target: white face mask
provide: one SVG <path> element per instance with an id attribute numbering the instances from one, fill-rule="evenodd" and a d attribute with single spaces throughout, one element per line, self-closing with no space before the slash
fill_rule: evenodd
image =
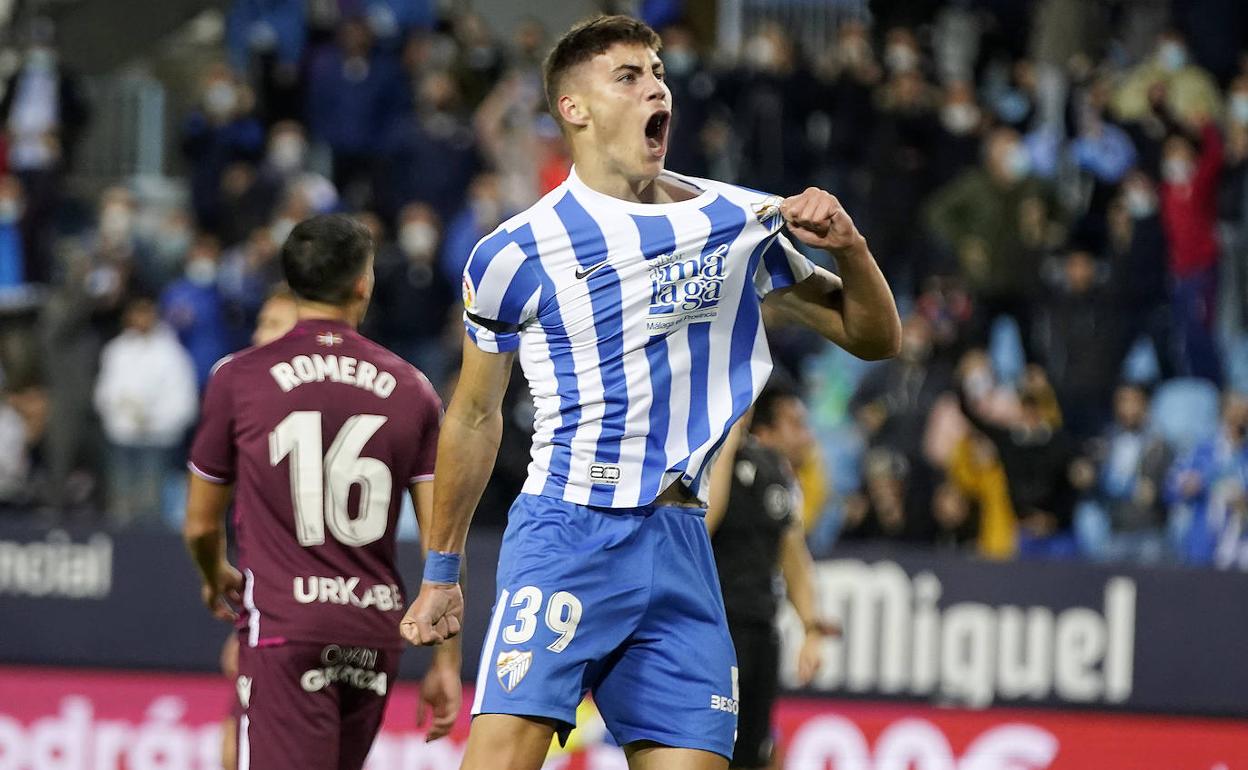
<path id="1" fill-rule="evenodd" d="M 1240 124 L 1248 124 L 1248 93 L 1241 92 L 1232 95 L 1230 102 L 1230 114 L 1233 121 Z"/>
<path id="2" fill-rule="evenodd" d="M 8 225 L 16 223 L 21 218 L 22 212 L 22 205 L 17 199 L 11 198 L 0 199 L 0 224 Z"/>
<path id="3" fill-rule="evenodd" d="M 226 116 L 233 112 L 237 103 L 237 95 L 234 87 L 229 82 L 216 82 L 207 89 L 204 98 L 204 105 L 208 112 L 215 116 L 222 117 Z"/>
<path id="4" fill-rule="evenodd" d="M 1148 190 L 1137 187 L 1127 188 L 1125 195 L 1125 203 L 1128 211 L 1133 218 L 1140 219 L 1150 216 L 1156 211 L 1156 201 L 1154 197 Z"/>
<path id="5" fill-rule="evenodd" d="M 1016 144 L 1009 153 L 1006 160 L 1006 172 L 1010 179 L 1017 181 L 1027 176 L 1031 170 L 1031 160 L 1028 151 L 1020 144 Z"/>
<path id="6" fill-rule="evenodd" d="M 285 134 L 275 138 L 271 145 L 269 155 L 270 163 L 281 172 L 292 172 L 302 167 L 306 148 L 303 140 L 295 135 Z"/>
<path id="7" fill-rule="evenodd" d="M 99 227 L 101 235 L 109 241 L 117 242 L 128 236 L 131 230 L 133 217 L 127 207 L 114 205 L 107 208 L 101 212 Z"/>
<path id="8" fill-rule="evenodd" d="M 217 270 L 216 264 L 213 260 L 201 258 L 197 258 L 188 261 L 185 272 L 187 279 L 197 286 L 207 286 L 212 285 L 215 281 Z"/>
<path id="9" fill-rule="evenodd" d="M 1164 159 L 1162 168 L 1164 180 L 1169 183 L 1175 185 L 1184 185 L 1190 182 L 1194 173 L 1194 165 L 1189 159 L 1175 156 Z"/>
<path id="10" fill-rule="evenodd" d="M 745 58 L 755 69 L 768 70 L 773 69 L 778 63 L 779 53 L 773 41 L 768 38 L 759 36 L 754 38 L 747 43 L 745 51 Z"/>
<path id="11" fill-rule="evenodd" d="M 1187 63 L 1187 53 L 1185 47 L 1181 44 L 1173 41 L 1169 41 L 1162 44 L 1159 49 L 1159 59 L 1163 68 L 1170 72 L 1175 72 L 1183 68 Z"/>
<path id="12" fill-rule="evenodd" d="M 963 135 L 970 133 L 977 127 L 980 121 L 980 113 L 977 107 L 969 103 L 958 103 L 947 105 L 942 111 L 942 122 L 946 129 L 954 134 Z"/>
<path id="13" fill-rule="evenodd" d="M 906 73 L 917 69 L 919 64 L 919 55 L 911 46 L 903 44 L 892 44 L 885 51 L 885 62 L 889 70 L 895 73 Z"/>
<path id="14" fill-rule="evenodd" d="M 272 223 L 269 229 L 270 240 L 280 248 L 292 231 L 297 223 L 287 218 L 281 218 Z"/>
<path id="15" fill-rule="evenodd" d="M 426 222 L 414 221 L 405 224 L 401 227 L 398 240 L 400 248 L 408 257 L 430 257 L 437 245 L 437 232 L 434 226 Z"/>

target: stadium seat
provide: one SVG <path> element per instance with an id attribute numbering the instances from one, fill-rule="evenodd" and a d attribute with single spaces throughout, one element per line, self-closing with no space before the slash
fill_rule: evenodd
<path id="1" fill-rule="evenodd" d="M 1191 448 L 1196 444 L 1213 436 L 1216 432 L 1219 419 L 1219 393 L 1216 387 L 1206 380 L 1195 378 L 1176 378 L 1163 383 L 1157 388 L 1152 405 L 1152 422 L 1176 451 L 1182 452 Z"/>

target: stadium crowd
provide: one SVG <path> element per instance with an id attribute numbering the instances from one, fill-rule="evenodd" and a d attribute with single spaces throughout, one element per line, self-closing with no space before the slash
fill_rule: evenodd
<path id="1" fill-rule="evenodd" d="M 667 167 L 788 195 L 817 184 L 842 198 L 892 284 L 905 316 L 903 350 L 895 360 L 868 366 L 779 323 L 769 326 L 778 372 L 805 392 L 820 440 L 801 469 L 808 537 L 817 556 L 844 540 L 923 544 L 993 557 L 1081 558 L 1248 568 L 1248 10 L 1231 1 L 1148 2 L 872 2 L 870 15 L 845 17 L 832 38 L 814 43 L 775 23 L 751 27 L 738 58 L 729 59 L 679 21 L 679 3 L 646 3 L 662 25 L 666 76 L 677 109 Z M 535 19 L 503 31 L 473 13 L 441 14 L 421 0 L 330 2 L 235 0 L 227 18 L 220 63 L 203 72 L 196 105 L 180 124 L 189 206 L 147 199 L 123 182 L 102 192 L 90 216 L 66 217 L 65 178 L 90 108 L 56 54 L 51 31 L 36 25 L 0 101 L 6 144 L 0 188 L 0 295 L 6 303 L 40 286 L 38 316 L 24 341 L 6 340 L 0 426 L 0 511 L 74 521 L 105 509 L 111 525 L 152 524 L 178 516 L 177 481 L 199 394 L 217 359 L 248 344 L 260 307 L 279 278 L 276 249 L 296 222 L 319 211 L 357 211 L 377 237 L 376 292 L 363 330 L 425 371 L 446 398 L 454 384 L 460 341 L 459 275 L 475 241 L 562 181 L 570 164 L 540 87 L 547 31 Z M 520 377 L 513 377 L 500 460 L 477 519 L 500 524 L 525 474 L 532 409 Z"/>

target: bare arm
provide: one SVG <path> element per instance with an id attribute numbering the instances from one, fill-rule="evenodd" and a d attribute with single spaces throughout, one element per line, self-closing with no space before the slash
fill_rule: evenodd
<path id="1" fill-rule="evenodd" d="M 502 427 L 501 405 L 510 379 L 514 353 L 485 353 L 465 338 L 461 373 L 442 425 L 438 446 L 436 477 L 427 539 L 422 538 L 428 549 L 446 552 L 463 553 L 472 516 L 491 475 L 501 439 Z"/>
<path id="2" fill-rule="evenodd" d="M 463 555 L 472 516 L 488 481 L 495 461 L 502 434 L 501 405 L 509 380 L 515 353 L 487 353 L 465 338 L 460 378 L 442 424 L 438 446 L 431 516 L 422 543 L 430 551 Z M 401 623 L 401 634 L 414 645 L 439 645 L 458 634 L 462 628 L 463 598 L 459 584 L 424 581 L 419 594 Z"/>
<path id="3" fill-rule="evenodd" d="M 835 197 L 814 187 L 782 202 L 781 210 L 794 236 L 806 244 L 827 250 L 836 260 L 840 277 L 818 266 L 812 275 L 798 284 L 772 293 L 767 300 L 783 317 L 806 326 L 860 358 L 875 360 L 894 356 L 900 348 L 901 323 L 892 293 L 865 240 Z"/>
<path id="4" fill-rule="evenodd" d="M 201 576 L 201 596 L 209 610 L 221 620 L 232 621 L 236 615 L 225 600 L 239 602 L 242 585 L 241 574 L 227 562 L 224 516 L 232 495 L 232 485 L 213 483 L 189 472 L 187 509 L 183 527 L 184 542 Z"/>
<path id="5" fill-rule="evenodd" d="M 803 685 L 809 683 L 821 666 L 824 636 L 839 633 L 839 628 L 818 618 L 813 560 L 806 545 L 801 522 L 795 522 L 786 531 L 781 542 L 780 559 L 781 572 L 785 581 L 787 595 L 805 629 L 804 640 L 798 656 L 798 682 Z"/>
<path id="6" fill-rule="evenodd" d="M 436 740 L 450 733 L 457 718 L 462 700 L 462 683 L 461 679 L 462 659 L 461 638 L 457 636 L 434 647 L 433 660 L 420 686 L 420 698 L 417 708 L 417 726 L 423 725 L 427 714 L 429 718 L 429 728 L 426 734 L 426 741 Z M 429 530 L 433 509 L 434 483 L 430 481 L 413 483 L 409 488 L 421 534 L 422 555 L 428 553 L 426 534 Z"/>
<path id="7" fill-rule="evenodd" d="M 737 451 L 748 423 L 747 417 L 742 417 L 729 431 L 711 474 L 708 504 L 705 519 L 708 532 L 713 535 L 722 521 L 726 511 L 731 490 Z"/>

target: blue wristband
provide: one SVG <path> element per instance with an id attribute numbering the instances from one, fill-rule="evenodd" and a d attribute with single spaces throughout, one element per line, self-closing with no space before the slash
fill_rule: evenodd
<path id="1" fill-rule="evenodd" d="M 434 551 L 430 550 L 427 555 L 424 566 L 423 577 L 424 581 L 437 583 L 452 584 L 458 583 L 461 563 L 461 555 L 457 553 Z"/>

